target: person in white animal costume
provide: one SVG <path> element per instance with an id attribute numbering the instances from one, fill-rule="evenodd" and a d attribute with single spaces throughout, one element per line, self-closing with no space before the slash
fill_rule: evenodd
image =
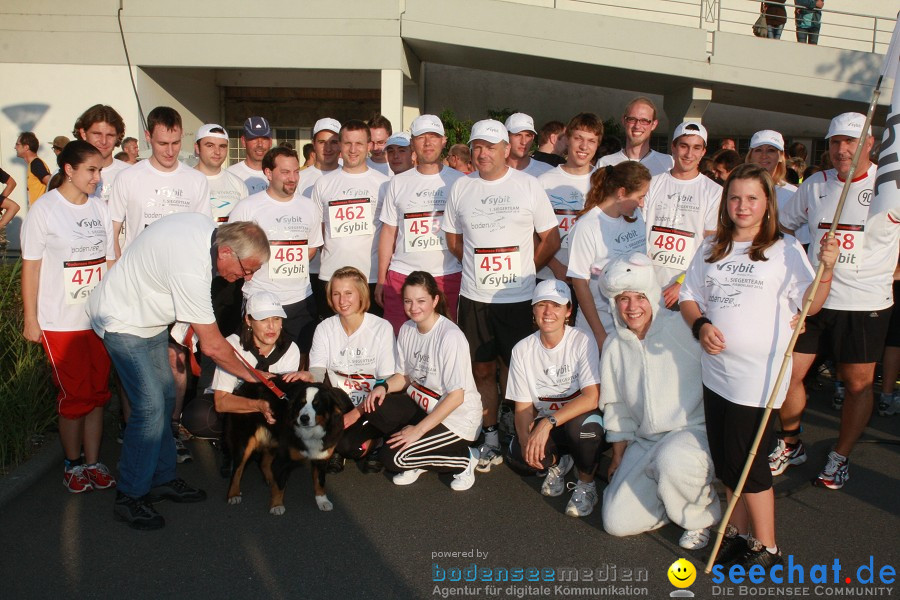
<path id="1" fill-rule="evenodd" d="M 700 367 L 701 348 L 677 312 L 659 309 L 661 289 L 655 278 L 652 262 L 645 254 L 636 253 L 615 260 L 604 268 L 598 284 L 603 295 L 609 299 L 617 333 L 608 337 L 602 351 L 600 408 L 603 412 L 607 441 L 613 444 L 613 457 L 609 472 L 610 482 L 603 494 L 602 517 L 605 530 L 613 536 L 635 535 L 658 528 L 671 521 L 686 530 L 678 543 L 685 549 L 701 549 L 709 541 L 709 528 L 721 518 L 720 504 L 712 487 L 713 467 L 705 429 Z"/>

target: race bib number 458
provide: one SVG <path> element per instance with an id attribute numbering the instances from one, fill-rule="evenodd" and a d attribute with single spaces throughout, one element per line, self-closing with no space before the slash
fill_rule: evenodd
<path id="1" fill-rule="evenodd" d="M 375 231 L 374 226 L 372 201 L 368 198 L 361 198 L 330 201 L 328 207 L 331 238 L 368 235 L 373 235 Z"/>
<path id="2" fill-rule="evenodd" d="M 522 287 L 522 281 L 521 256 L 519 246 L 508 246 L 510 247 L 487 248 L 474 248 L 474 260 L 476 287 L 479 289 L 496 290 Z"/>
<path id="3" fill-rule="evenodd" d="M 834 268 L 839 269 L 856 270 L 860 268 L 864 238 L 864 225 L 860 224 L 853 225 L 839 223 L 836 228 L 834 235 L 839 245 L 840 254 Z M 832 224 L 822 222 L 818 227 L 822 234 L 820 240 L 825 238 Z"/>
<path id="4" fill-rule="evenodd" d="M 64 261 L 63 266 L 63 274 L 66 304 L 71 305 L 85 303 L 93 289 L 99 284 L 106 269 L 106 257 L 75 261 Z"/>

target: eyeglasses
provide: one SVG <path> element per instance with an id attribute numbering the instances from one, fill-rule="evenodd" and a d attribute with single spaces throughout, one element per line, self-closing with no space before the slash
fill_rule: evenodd
<path id="1" fill-rule="evenodd" d="M 643 126 L 647 126 L 651 125 L 653 121 L 649 119 L 643 118 L 629 117 L 625 117 L 624 120 L 628 125 L 632 125 L 639 124 Z"/>
<path id="2" fill-rule="evenodd" d="M 242 263 L 241 258 L 236 253 L 232 252 L 234 256 L 237 260 L 242 271 L 242 276 L 245 278 L 253 275 L 254 271 L 246 269 Z"/>

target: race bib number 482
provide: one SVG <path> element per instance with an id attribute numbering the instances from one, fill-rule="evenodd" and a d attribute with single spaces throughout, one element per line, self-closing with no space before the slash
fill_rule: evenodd
<path id="1" fill-rule="evenodd" d="M 307 279 L 309 275 L 308 240 L 271 240 L 270 245 L 270 256 L 268 273 L 270 279 Z"/>
<path id="2" fill-rule="evenodd" d="M 66 304 L 71 305 L 85 303 L 93 289 L 99 284 L 106 269 L 106 257 L 92 259 L 63 262 L 63 273 Z"/>
<path id="3" fill-rule="evenodd" d="M 372 201 L 368 198 L 359 198 L 331 201 L 328 206 L 330 229 L 330 233 L 333 238 L 354 236 L 373 235 L 375 231 L 374 226 Z"/>
<path id="4" fill-rule="evenodd" d="M 476 285 L 477 289 L 496 290 L 522 287 L 521 253 L 518 246 L 508 246 L 510 247 L 487 248 L 474 248 L 474 266 Z"/>

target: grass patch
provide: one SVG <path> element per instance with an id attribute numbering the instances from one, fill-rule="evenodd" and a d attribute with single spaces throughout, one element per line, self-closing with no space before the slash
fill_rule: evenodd
<path id="1" fill-rule="evenodd" d="M 54 399 L 57 391 L 52 382 L 50 368 L 42 347 L 27 341 L 22 337 L 23 319 L 20 279 L 21 269 L 21 259 L 14 262 L 0 262 L 0 473 L 7 473 L 29 456 L 36 442 L 47 431 L 55 426 L 57 419 Z"/>

